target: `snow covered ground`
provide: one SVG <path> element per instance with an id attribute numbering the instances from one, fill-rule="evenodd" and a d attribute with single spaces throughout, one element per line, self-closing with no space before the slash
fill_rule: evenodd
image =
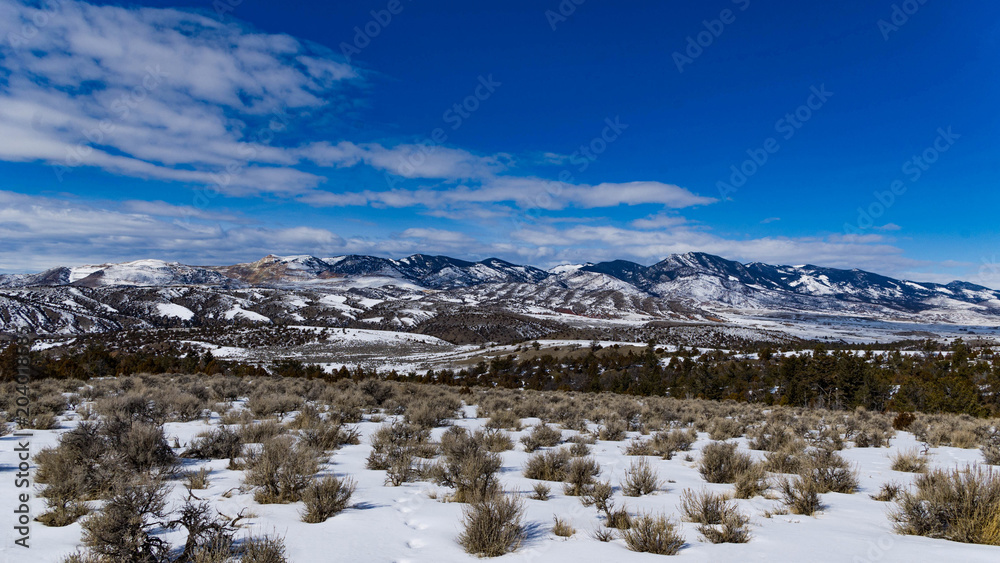
<path id="1" fill-rule="evenodd" d="M 362 436 L 361 444 L 344 446 L 332 454 L 323 472 L 352 477 L 359 483 L 350 508 L 321 524 L 306 524 L 298 519 L 303 504 L 256 504 L 250 492 L 239 491 L 243 471 L 227 469 L 227 460 L 183 460 L 185 471 L 210 468 L 209 488 L 195 492 L 199 498 L 210 499 L 221 513 L 233 516 L 246 506 L 253 514 L 249 532 L 284 535 L 289 561 L 302 563 L 322 561 L 365 562 L 471 562 L 479 559 L 464 552 L 457 542 L 463 505 L 435 500 L 449 490 L 424 481 L 393 487 L 384 485 L 385 471 L 367 470 L 364 462 L 371 449 L 368 439 L 384 423 L 366 420 L 356 425 Z M 766 561 L 793 562 L 906 562 L 933 561 L 994 562 L 1000 560 L 1000 548 L 894 534 L 886 514 L 890 505 L 868 497 L 889 480 L 909 484 L 915 475 L 890 470 L 890 454 L 918 445 L 911 433 L 899 432 L 889 448 L 847 448 L 840 453 L 858 468 L 861 486 L 858 494 L 822 494 L 824 509 L 814 517 L 791 515 L 764 516 L 764 512 L 780 507 L 779 501 L 760 498 L 733 501 L 752 518 L 752 539 L 746 544 L 712 544 L 701 541 L 693 523 L 680 523 L 687 544 L 676 557 L 681 561 L 718 562 Z M 502 561 L 562 562 L 605 561 L 659 561 L 660 556 L 630 552 L 620 539 L 603 544 L 589 535 L 599 524 L 597 509 L 583 506 L 578 497 L 564 496 L 558 483 L 552 483 L 553 497 L 547 501 L 527 499 L 535 481 L 524 478 L 520 472 L 529 455 L 519 443 L 513 451 L 504 452 L 500 479 L 507 492 L 525 497 L 528 538 L 517 551 L 502 557 Z M 14 545 L 15 455 L 16 437 L 0 437 L 0 497 L 5 508 L 0 515 L 3 536 L 0 561 L 56 562 L 80 546 L 81 524 L 52 528 L 31 522 L 30 550 Z M 683 451 L 671 460 L 648 457 L 666 487 L 653 495 L 629 499 L 616 492 L 615 500 L 633 513 L 644 511 L 665 513 L 680 521 L 678 505 L 681 492 L 687 488 L 729 493 L 733 486 L 706 484 L 697 471 L 698 451 L 711 441 L 703 432 L 690 453 L 694 461 L 686 461 Z M 598 441 L 593 447 L 593 457 L 603 468 L 600 477 L 618 485 L 633 458 L 622 454 L 626 441 Z M 978 450 L 941 447 L 931 449 L 931 466 L 949 468 L 982 461 Z M 165 424 L 168 441 L 186 445 L 200 432 L 219 423 L 214 413 L 210 421 Z M 62 430 L 35 431 L 30 443 L 33 452 L 56 443 L 59 434 L 78 423 L 73 413 L 64 417 Z M 485 425 L 473 406 L 464 406 L 465 417 L 451 422 L 471 430 Z M 568 521 L 578 532 L 568 539 L 551 533 L 554 515 Z M 177 508 L 188 494 L 181 481 L 175 481 L 170 501 Z M 527 430 L 509 433 L 516 442 L 538 419 L 522 419 Z M 174 545 L 184 544 L 181 532 L 164 534 Z M 30 502 L 34 516 L 44 509 L 38 496 Z M 445 428 L 436 428 L 431 439 L 439 439 Z M 564 439 L 577 432 L 563 429 Z M 736 440 L 745 448 L 745 438 Z"/>

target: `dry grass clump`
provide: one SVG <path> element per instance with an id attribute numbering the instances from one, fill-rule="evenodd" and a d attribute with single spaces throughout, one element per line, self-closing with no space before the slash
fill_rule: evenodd
<path id="1" fill-rule="evenodd" d="M 631 527 L 621 532 L 621 536 L 629 550 L 664 555 L 676 555 L 686 541 L 677 529 L 677 525 L 664 515 L 641 514 L 637 517 L 633 518 Z"/>
<path id="2" fill-rule="evenodd" d="M 567 521 L 563 520 L 556 516 L 554 516 L 554 523 L 552 531 L 554 535 L 561 537 L 570 537 L 576 533 L 576 531 Z"/>
<path id="3" fill-rule="evenodd" d="M 544 424 L 540 424 L 534 427 L 530 433 L 522 437 L 520 441 L 524 445 L 525 451 L 530 453 L 535 451 L 540 447 L 554 447 L 560 443 L 562 436 L 561 432 Z"/>
<path id="4" fill-rule="evenodd" d="M 566 477 L 566 470 L 572 458 L 569 451 L 565 448 L 543 451 L 535 454 L 528 458 L 523 470 L 523 474 L 525 478 L 549 481 L 563 481 Z"/>
<path id="5" fill-rule="evenodd" d="M 633 462 L 625 473 L 625 477 L 621 485 L 622 491 L 625 496 L 637 497 L 655 492 L 660 488 L 661 482 L 655 470 L 645 458 L 642 458 Z"/>
<path id="6" fill-rule="evenodd" d="M 525 536 L 525 530 L 523 523 L 524 505 L 520 498 L 502 493 L 476 500 L 463 510 L 462 531 L 457 540 L 467 553 L 485 557 L 497 557 L 513 551 L 519 547 Z"/>
<path id="7" fill-rule="evenodd" d="M 355 481 L 349 478 L 345 479 L 339 479 L 334 476 L 330 475 L 319 479 L 315 479 L 300 493 L 305 505 L 305 509 L 301 516 L 302 521 L 308 523 L 318 523 L 322 522 L 346 509 L 356 487 Z"/>
<path id="8" fill-rule="evenodd" d="M 752 459 L 748 454 L 738 451 L 736 443 L 714 442 L 702 448 L 702 455 L 699 465 L 699 471 L 704 479 L 711 483 L 734 483 L 739 475 L 751 469 L 753 465 Z"/>
<path id="9" fill-rule="evenodd" d="M 255 489 L 254 499 L 261 504 L 296 502 L 301 499 L 302 491 L 309 485 L 311 478 L 318 470 L 319 465 L 318 452 L 310 448 L 301 446 L 288 436 L 279 436 L 264 443 L 261 451 L 250 451 L 246 457 L 246 470 L 244 482 Z"/>
<path id="10" fill-rule="evenodd" d="M 933 470 L 916 478 L 915 483 L 916 490 L 903 492 L 897 500 L 897 507 L 890 515 L 898 534 L 919 535 L 961 542 L 991 545 L 1000 545 L 1000 476 L 991 469 L 979 467 L 967 467 L 963 469 L 945 470 Z"/>
<path id="11" fill-rule="evenodd" d="M 928 461 L 927 457 L 921 454 L 916 448 L 897 452 L 891 456 L 892 462 L 891 468 L 895 471 L 915 473 L 924 473 L 927 469 Z"/>

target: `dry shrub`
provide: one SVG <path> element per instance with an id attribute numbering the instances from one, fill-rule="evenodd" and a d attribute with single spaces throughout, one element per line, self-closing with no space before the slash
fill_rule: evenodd
<path id="1" fill-rule="evenodd" d="M 859 483 L 856 471 L 851 468 L 847 461 L 834 451 L 822 449 L 816 449 L 805 454 L 800 474 L 803 478 L 816 484 L 819 493 L 835 492 L 849 494 L 856 492 Z"/>
<path id="2" fill-rule="evenodd" d="M 549 481 L 563 481 L 566 477 L 566 470 L 572 458 L 568 450 L 564 448 L 559 449 L 544 451 L 535 454 L 528 458 L 528 459 L 522 472 L 525 478 Z"/>
<path id="3" fill-rule="evenodd" d="M 590 455 L 591 449 L 589 445 L 583 442 L 574 442 L 569 448 L 569 452 L 571 456 L 576 457 L 584 457 Z"/>
<path id="4" fill-rule="evenodd" d="M 740 421 L 729 418 L 719 417 L 712 420 L 709 426 L 710 439 L 715 440 L 727 440 L 743 436 L 746 431 L 745 427 Z"/>
<path id="5" fill-rule="evenodd" d="M 740 499 L 747 499 L 762 495 L 766 492 L 769 486 L 767 472 L 763 464 L 759 463 L 753 463 L 749 468 L 737 474 L 735 484 L 734 497 Z"/>
<path id="6" fill-rule="evenodd" d="M 677 529 L 676 524 L 663 515 L 642 514 L 632 520 L 631 527 L 620 533 L 629 550 L 664 555 L 674 555 L 678 553 L 686 541 Z"/>
<path id="7" fill-rule="evenodd" d="M 47 511 L 39 515 L 36 520 L 49 527 L 62 527 L 73 523 L 90 512 L 90 508 L 86 503 L 70 498 L 53 496 L 46 499 Z"/>
<path id="8" fill-rule="evenodd" d="M 261 504 L 297 502 L 301 497 L 302 491 L 309 485 L 311 478 L 318 470 L 318 457 L 316 451 L 296 444 L 291 437 L 279 436 L 264 443 L 261 451 L 251 451 L 246 457 L 245 483 L 255 488 L 254 499 Z"/>
<path id="9" fill-rule="evenodd" d="M 812 515 L 821 508 L 818 485 L 810 479 L 799 477 L 792 480 L 785 478 L 780 481 L 778 487 L 783 502 L 790 511 L 794 513 L 808 516 Z"/>
<path id="10" fill-rule="evenodd" d="M 927 469 L 928 461 L 927 457 L 921 455 L 920 451 L 914 448 L 909 450 L 899 451 L 891 456 L 892 462 L 891 468 L 895 471 L 915 473 L 924 473 Z"/>
<path id="11" fill-rule="evenodd" d="M 105 423 L 84 422 L 60 436 L 58 447 L 42 449 L 34 458 L 39 467 L 35 476 L 38 483 L 47 485 L 41 494 L 51 511 L 41 516 L 53 525 L 63 525 L 87 512 L 84 502 L 105 496 L 118 484 L 130 480 L 136 475 L 171 476 L 177 471 L 176 457 L 167 443 L 161 427 L 142 422 L 132 424 L 120 421 L 112 427 Z"/>
<path id="12" fill-rule="evenodd" d="M 318 479 L 314 479 L 302 492 L 302 499 L 305 505 L 305 509 L 301 516 L 302 521 L 308 523 L 320 523 L 345 510 L 356 488 L 356 482 L 350 478 L 340 479 L 332 475 Z"/>
<path id="13" fill-rule="evenodd" d="M 83 521 L 83 542 L 92 555 L 120 563 L 145 563 L 168 560 L 171 545 L 153 533 L 161 524 L 166 515 L 166 497 L 168 489 L 162 482 L 155 480 L 143 480 L 132 482 L 118 482 L 102 508 Z"/>
<path id="14" fill-rule="evenodd" d="M 659 455 L 665 459 L 672 459 L 673 454 L 679 451 L 688 451 L 697 440 L 697 432 L 693 428 L 686 430 L 675 429 L 669 432 L 659 432 L 653 435 L 651 443 L 652 449 L 652 455 Z"/>
<path id="15" fill-rule="evenodd" d="M 681 498 L 680 509 L 687 521 L 702 524 L 717 524 L 721 523 L 728 506 L 725 499 L 722 495 L 713 493 L 706 489 L 696 492 L 690 489 L 685 489 L 682 493 Z"/>
<path id="16" fill-rule="evenodd" d="M 540 447 L 553 447 L 559 444 L 562 436 L 560 431 L 552 428 L 544 424 L 540 424 L 534 427 L 530 433 L 524 436 L 520 440 L 525 447 L 525 451 L 530 453 L 535 451 Z"/>
<path id="17" fill-rule="evenodd" d="M 199 434 L 191 443 L 188 449 L 180 455 L 184 458 L 205 459 L 229 459 L 231 468 L 234 464 L 236 459 L 242 455 L 243 442 L 241 434 L 224 426 L 219 426 L 218 428 Z"/>
<path id="18" fill-rule="evenodd" d="M 210 470 L 204 467 L 196 471 L 188 472 L 184 475 L 187 481 L 187 488 L 194 490 L 202 490 L 207 488 L 209 483 L 208 475 L 210 474 Z"/>
<path id="19" fill-rule="evenodd" d="M 799 472 L 802 467 L 802 462 L 801 453 L 806 447 L 804 442 L 798 440 L 785 444 L 777 451 L 770 451 L 765 454 L 764 468 L 768 471 L 774 473 L 794 474 Z"/>
<path id="20" fill-rule="evenodd" d="M 524 511 L 523 503 L 519 498 L 502 494 L 480 499 L 463 509 L 463 530 L 457 540 L 468 553 L 485 557 L 497 557 L 513 551 L 519 547 L 525 536 L 525 530 L 522 522 Z"/>
<path id="21" fill-rule="evenodd" d="M 447 419 L 454 417 L 457 410 L 461 405 L 459 400 L 448 397 L 432 399 L 426 398 L 412 401 L 407 405 L 404 418 L 407 423 L 426 428 L 432 428 L 444 425 Z"/>
<path id="22" fill-rule="evenodd" d="M 734 483 L 738 475 L 747 471 L 754 465 L 752 459 L 748 454 L 738 451 L 735 443 L 714 442 L 705 446 L 702 451 L 702 455 L 699 465 L 699 471 L 704 479 L 711 483 Z"/>
<path id="23" fill-rule="evenodd" d="M 501 410 L 492 413 L 486 424 L 487 428 L 506 429 L 517 431 L 521 431 L 521 419 L 513 411 L 507 410 Z"/>
<path id="24" fill-rule="evenodd" d="M 124 425 L 129 426 L 133 423 L 140 422 L 155 424 L 161 424 L 166 421 L 167 414 L 164 410 L 164 406 L 158 403 L 148 396 L 137 392 L 130 392 L 125 394 L 101 399 L 95 402 L 94 410 L 110 425 Z"/>
<path id="25" fill-rule="evenodd" d="M 299 408 L 302 403 L 302 398 L 286 393 L 276 394 L 268 390 L 261 389 L 250 396 L 246 404 L 247 407 L 256 417 L 261 418 L 276 415 L 280 419 L 289 413 Z"/>
<path id="26" fill-rule="evenodd" d="M 755 450 L 762 450 L 770 452 L 778 452 L 788 445 L 796 441 L 797 439 L 792 429 L 785 424 L 776 422 L 769 422 L 761 426 L 754 427 L 747 432 L 748 444 L 749 448 Z"/>
<path id="27" fill-rule="evenodd" d="M 485 449 L 481 439 L 483 434 L 471 435 L 462 427 L 450 427 L 442 437 L 441 444 L 443 459 L 437 466 L 434 477 L 439 484 L 456 488 L 454 500 L 458 502 L 470 502 L 495 495 L 499 490 L 499 483 L 496 476 L 503 462 L 500 456 Z"/>
<path id="28" fill-rule="evenodd" d="M 566 465 L 565 477 L 566 485 L 564 488 L 564 493 L 569 496 L 581 496 L 594 482 L 595 477 L 600 474 L 601 470 L 599 464 L 592 458 L 584 457 L 582 458 L 574 458 Z"/>
<path id="29" fill-rule="evenodd" d="M 609 418 L 600 429 L 599 434 L 599 439 L 606 441 L 620 441 L 625 439 L 628 426 L 626 422 L 620 418 Z"/>
<path id="30" fill-rule="evenodd" d="M 749 528 L 749 517 L 738 511 L 735 507 L 727 506 L 721 522 L 717 524 L 702 524 L 698 526 L 698 531 L 706 540 L 713 544 L 724 543 L 745 543 L 749 541 L 751 536 Z"/>
<path id="31" fill-rule="evenodd" d="M 554 523 L 552 531 L 554 535 L 561 537 L 569 537 L 575 534 L 576 530 L 566 521 L 554 516 Z"/>
<path id="32" fill-rule="evenodd" d="M 279 536 L 263 535 L 265 536 L 253 537 L 247 538 L 240 547 L 239 551 L 241 556 L 240 563 L 286 563 L 287 561 L 285 554 L 286 549 L 283 538 Z"/>
<path id="33" fill-rule="evenodd" d="M 287 428 L 273 420 L 265 420 L 258 423 L 250 423 L 242 424 L 238 427 L 237 431 L 243 443 L 263 443 L 281 434 L 287 433 Z"/>
<path id="34" fill-rule="evenodd" d="M 649 456 L 654 455 L 653 448 L 650 440 L 644 440 L 640 438 L 635 438 L 630 441 L 623 451 L 624 454 L 628 456 Z"/>
<path id="35" fill-rule="evenodd" d="M 500 429 L 493 428 L 484 430 L 477 430 L 475 434 L 476 440 L 481 442 L 483 446 L 486 450 L 494 453 L 498 453 L 510 450 L 514 448 L 514 443 L 510 436 Z"/>
<path id="36" fill-rule="evenodd" d="M 933 470 L 916 478 L 915 483 L 916 490 L 903 492 L 897 500 L 897 508 L 889 515 L 898 533 L 946 539 L 959 542 L 992 545 L 1000 545 L 1000 477 L 993 470 L 980 467 L 967 467 L 961 470 Z"/>
<path id="37" fill-rule="evenodd" d="M 357 429 L 345 426 L 337 422 L 320 421 L 312 426 L 299 431 L 302 442 L 307 446 L 324 451 L 334 450 L 346 444 L 356 445 L 360 443 L 360 433 Z"/>
<path id="38" fill-rule="evenodd" d="M 428 443 L 430 433 L 429 429 L 417 427 L 406 423 L 395 423 L 381 426 L 371 437 L 372 450 L 367 459 L 366 468 L 376 470 L 387 470 L 394 465 L 399 472 L 401 460 L 407 460 L 408 464 L 425 450 L 429 450 L 431 457 L 436 453 L 436 449 Z"/>
<path id="39" fill-rule="evenodd" d="M 366 379 L 359 384 L 358 389 L 370 398 L 371 402 L 374 407 L 381 407 L 395 395 L 395 389 L 391 384 L 375 379 Z"/>
<path id="40" fill-rule="evenodd" d="M 903 491 L 903 486 L 896 482 L 887 482 L 881 486 L 878 493 L 874 495 L 868 495 L 874 500 L 882 502 L 890 502 L 896 499 Z"/>
<path id="41" fill-rule="evenodd" d="M 550 499 L 551 487 L 544 483 L 536 483 L 533 487 L 533 494 L 529 497 L 535 500 L 546 501 Z"/>
<path id="42" fill-rule="evenodd" d="M 995 429 L 991 429 L 986 435 L 980 450 L 984 458 L 984 463 L 991 465 L 1000 465 L 1000 430 Z"/>
<path id="43" fill-rule="evenodd" d="M 623 494 L 626 496 L 636 497 L 652 493 L 658 490 L 661 486 L 661 482 L 656 472 L 645 458 L 642 458 L 633 462 L 625 473 L 625 477 L 621 485 Z"/>

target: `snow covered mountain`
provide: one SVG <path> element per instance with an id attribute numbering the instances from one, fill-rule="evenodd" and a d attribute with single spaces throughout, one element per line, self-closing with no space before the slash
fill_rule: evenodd
<path id="1" fill-rule="evenodd" d="M 362 326 L 414 330 L 440 316 L 485 314 L 552 319 L 572 324 L 572 319 L 611 320 L 634 322 L 721 322 L 737 316 L 785 314 L 857 316 L 879 320 L 904 320 L 920 323 L 960 323 L 1000 326 L 1000 291 L 957 280 L 947 285 L 899 280 L 859 270 L 842 270 L 812 266 L 779 266 L 757 263 L 744 264 L 703 253 L 672 255 L 650 267 L 622 260 L 561 266 L 546 271 L 493 258 L 476 262 L 419 254 L 396 260 L 358 255 L 321 258 L 310 256 L 267 256 L 255 262 L 224 266 L 200 267 L 153 260 L 58 268 L 35 274 L 0 275 L 0 331 L 27 326 L 43 332 L 74 333 L 149 327 L 192 326 L 230 322 L 320 324 L 332 326 Z"/>

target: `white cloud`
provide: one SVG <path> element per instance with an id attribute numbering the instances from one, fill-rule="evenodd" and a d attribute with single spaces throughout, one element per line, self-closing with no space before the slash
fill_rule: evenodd
<path id="1" fill-rule="evenodd" d="M 322 166 L 334 167 L 349 167 L 362 162 L 374 168 L 405 178 L 429 178 L 463 180 L 492 178 L 495 174 L 507 169 L 508 155 L 478 156 L 464 150 L 432 145 L 402 144 L 389 148 L 376 143 L 360 144 L 343 141 L 335 145 L 326 142 L 307 145 L 298 151 L 301 156 Z"/>
<path id="2" fill-rule="evenodd" d="M 222 23 L 207 16 L 171 9 L 129 9 L 62 0 L 54 10 L 33 8 L 15 0 L 0 1 L 0 77 L 0 160 L 43 161 L 57 166 L 63 177 L 77 166 L 95 166 L 120 175 L 205 184 L 217 183 L 212 175 L 235 165 L 242 169 L 218 186 L 233 193 L 300 192 L 320 184 L 323 178 L 289 168 L 299 157 L 270 143 L 300 113 L 306 114 L 333 103 L 342 95 L 345 82 L 359 77 L 351 67 L 327 57 L 323 48 L 310 46 L 286 35 L 258 33 L 235 23 Z"/>
<path id="3" fill-rule="evenodd" d="M 469 205 L 488 205 L 508 202 L 521 209 L 561 210 L 569 207 L 588 208 L 612 207 L 624 205 L 657 204 L 672 208 L 682 208 L 713 203 L 718 200 L 697 195 L 678 186 L 656 182 L 603 183 L 598 185 L 570 184 L 531 177 L 498 176 L 478 186 L 462 185 L 445 189 L 395 189 L 337 193 L 314 191 L 304 195 L 302 201 L 319 206 L 425 207 L 431 209 L 447 209 L 454 206 Z"/>
<path id="4" fill-rule="evenodd" d="M 58 265 L 71 265 L 143 258 L 157 258 L 201 264 L 223 264 L 258 258 L 272 252 L 294 254 L 309 252 L 320 255 L 343 253 L 345 241 L 338 235 L 327 230 L 307 227 L 284 228 L 239 227 L 231 228 L 159 218 L 148 212 L 156 209 L 155 215 L 170 217 L 172 212 L 183 213 L 184 207 L 154 202 L 147 212 L 121 212 L 104 209 L 83 203 L 0 191 L 0 240 L 5 241 L 0 251 L 0 272 L 39 271 Z M 144 203 L 131 202 L 125 207 L 142 208 Z"/>

